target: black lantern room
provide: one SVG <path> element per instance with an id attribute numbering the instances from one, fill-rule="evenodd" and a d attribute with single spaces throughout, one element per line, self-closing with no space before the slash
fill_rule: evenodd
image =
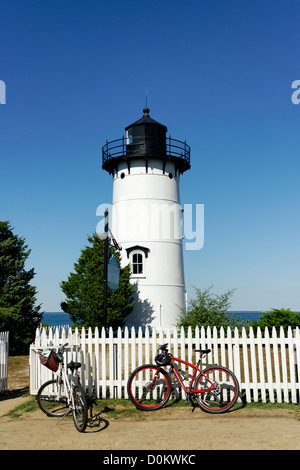
<path id="1" fill-rule="evenodd" d="M 176 166 L 176 170 L 180 173 L 182 173 L 190 168 L 190 147 L 184 142 L 174 139 L 167 135 L 167 127 L 151 118 L 149 114 L 150 109 L 146 106 L 143 110 L 143 117 L 125 128 L 125 137 L 113 141 L 107 142 L 102 149 L 102 168 L 112 174 L 118 170 L 118 165 L 125 160 L 130 174 L 130 162 L 135 159 L 145 159 L 146 172 L 148 169 L 148 161 L 151 159 L 159 159 L 164 161 L 163 169 L 168 161 L 173 161 Z"/>

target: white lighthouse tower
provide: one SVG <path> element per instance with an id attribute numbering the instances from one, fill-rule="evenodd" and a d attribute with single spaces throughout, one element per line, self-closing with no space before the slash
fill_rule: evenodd
<path id="1" fill-rule="evenodd" d="M 112 231 L 114 237 L 122 248 L 122 266 L 130 263 L 132 273 L 130 282 L 136 286 L 136 302 L 133 312 L 127 319 L 127 326 L 152 326 L 165 328 L 176 324 L 181 309 L 186 307 L 186 302 L 182 240 L 182 213 L 179 188 L 180 176 L 190 168 L 190 148 L 186 143 L 166 136 L 167 128 L 149 116 L 149 108 L 145 107 L 142 118 L 125 128 L 125 137 L 109 142 L 103 148 L 102 167 L 113 176 Z"/>

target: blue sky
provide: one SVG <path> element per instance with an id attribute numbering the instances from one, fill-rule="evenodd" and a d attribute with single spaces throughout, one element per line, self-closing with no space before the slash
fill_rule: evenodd
<path id="1" fill-rule="evenodd" d="M 181 182 L 181 204 L 205 204 L 204 247 L 197 251 L 184 251 L 186 285 L 189 298 L 194 296 L 194 286 L 205 288 L 213 285 L 213 291 L 219 294 L 235 288 L 231 310 L 266 310 L 274 307 L 300 310 L 300 184 L 300 106 L 292 103 L 292 81 L 300 79 L 300 35 L 299 20 L 300 6 L 298 1 L 230 0 L 226 1 L 127 1 L 65 0 L 41 1 L 1 0 L 0 39 L 1 43 L 0 78 L 6 85 L 6 105 L 0 105 L 0 220 L 9 220 L 16 233 L 24 237 L 32 251 L 27 266 L 35 268 L 38 299 L 44 311 L 59 311 L 63 295 L 58 284 L 67 278 L 87 241 L 87 235 L 94 232 L 99 221 L 96 212 L 98 205 L 112 201 L 112 179 L 101 167 L 101 149 L 106 141 L 121 137 L 126 126 L 141 117 L 147 89 L 151 117 L 166 125 L 173 138 L 187 141 L 191 146 L 191 170 L 183 175 Z"/>

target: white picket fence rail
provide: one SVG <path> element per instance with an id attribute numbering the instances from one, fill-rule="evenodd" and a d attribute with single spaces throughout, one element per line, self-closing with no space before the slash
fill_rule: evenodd
<path id="1" fill-rule="evenodd" d="M 83 330 L 56 327 L 47 329 L 43 328 L 36 331 L 36 338 L 30 349 L 30 393 L 35 395 L 41 384 L 52 377 L 53 373 L 40 364 L 37 351 L 49 346 L 55 348 L 62 344 L 68 343 L 65 361 L 73 359 L 82 362 L 81 379 L 86 386 L 89 396 L 102 397 L 128 398 L 126 387 L 130 373 L 139 365 L 153 362 L 160 344 L 169 343 L 169 349 L 173 355 L 186 361 L 195 363 L 200 355 L 193 350 L 210 348 L 211 352 L 205 357 L 205 364 L 217 364 L 225 366 L 232 370 L 238 378 L 242 392 L 243 398 L 247 403 L 251 401 L 299 403 L 300 387 L 300 332 L 298 327 L 294 331 L 290 328 L 285 336 L 282 328 L 278 336 L 274 327 L 272 332 L 257 330 L 257 335 L 250 327 L 249 334 L 244 327 L 241 333 L 236 329 L 196 328 L 193 336 L 190 328 L 186 336 L 183 329 L 149 330 L 120 329 L 114 334 L 111 328 L 106 335 L 104 330 Z M 180 364 L 180 369 L 185 373 L 187 385 L 193 371 L 187 366 Z"/>
<path id="2" fill-rule="evenodd" d="M 7 390 L 8 386 L 8 366 L 9 344 L 9 332 L 0 332 L 0 392 L 3 392 Z"/>

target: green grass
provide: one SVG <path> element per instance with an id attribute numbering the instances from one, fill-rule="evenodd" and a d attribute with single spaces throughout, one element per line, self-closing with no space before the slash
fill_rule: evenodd
<path id="1" fill-rule="evenodd" d="M 128 419 L 141 420 L 146 419 L 148 413 L 143 411 L 138 410 L 133 406 L 129 400 L 123 399 L 106 399 L 88 398 L 89 412 L 89 417 L 100 415 L 108 419 Z M 280 403 L 254 403 L 237 403 L 234 408 L 236 410 L 247 408 L 247 409 L 254 408 L 265 410 L 271 410 L 286 409 L 292 412 L 300 413 L 300 408 L 299 404 Z M 15 419 L 23 417 L 27 413 L 33 412 L 40 409 L 39 408 L 34 396 L 32 396 L 5 415 Z M 185 400 L 176 401 L 170 400 L 164 408 L 171 407 L 172 409 L 176 407 L 193 407 L 193 403 L 187 406 Z"/>
<path id="2" fill-rule="evenodd" d="M 34 397 L 31 397 L 31 398 L 18 405 L 4 416 L 8 416 L 12 418 L 19 418 L 25 414 L 26 413 L 32 412 L 37 410 L 38 409 L 39 409 L 38 405 Z"/>
<path id="3" fill-rule="evenodd" d="M 288 409 L 288 410 L 300 412 L 300 406 L 299 404 L 285 403 L 273 403 L 269 402 L 265 403 L 259 402 L 252 402 L 244 404 L 246 405 L 244 406 L 248 408 L 256 408 L 268 410 L 284 409 Z"/>

